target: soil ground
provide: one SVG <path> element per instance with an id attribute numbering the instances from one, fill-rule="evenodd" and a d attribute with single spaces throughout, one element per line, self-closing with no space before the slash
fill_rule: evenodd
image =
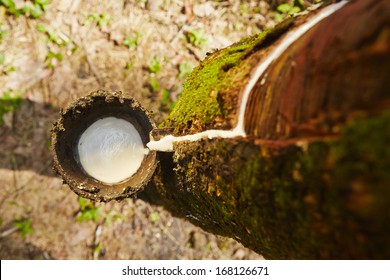
<path id="1" fill-rule="evenodd" d="M 35 19 L 27 15 L 13 16 L 4 6 L 0 6 L 0 53 L 4 61 L 0 64 L 0 94 L 12 92 L 20 95 L 24 101 L 19 108 L 4 115 L 4 121 L 0 126 L 0 259 L 257 259 L 261 257 L 233 240 L 207 233 L 184 220 L 173 217 L 161 207 L 151 205 L 141 200 L 128 199 L 121 202 L 98 203 L 89 209 L 82 209 L 83 202 L 51 171 L 52 161 L 50 150 L 50 127 L 58 116 L 59 110 L 77 98 L 97 89 L 120 90 L 130 94 L 152 113 L 157 124 L 164 119 L 180 93 L 186 74 L 210 51 L 223 47 L 274 25 L 274 16 L 267 1 L 183 1 L 169 0 L 139 1 L 109 1 L 51 0 L 41 18 Z M 14 1 L 18 8 L 34 1 Z"/>

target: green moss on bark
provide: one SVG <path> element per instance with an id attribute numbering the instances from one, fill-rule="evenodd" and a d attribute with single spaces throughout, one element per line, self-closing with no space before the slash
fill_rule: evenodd
<path id="1" fill-rule="evenodd" d="M 167 119 L 159 127 L 175 127 L 174 133 L 179 134 L 190 133 L 208 128 L 231 128 L 234 124 L 238 101 L 241 91 L 249 78 L 250 73 L 254 66 L 260 59 L 257 52 L 277 39 L 292 25 L 293 21 L 290 19 L 275 27 L 253 36 L 244 39 L 226 48 L 219 50 L 208 56 L 191 72 L 183 86 L 183 91 L 177 104 Z M 247 58 L 253 56 L 251 60 Z"/>

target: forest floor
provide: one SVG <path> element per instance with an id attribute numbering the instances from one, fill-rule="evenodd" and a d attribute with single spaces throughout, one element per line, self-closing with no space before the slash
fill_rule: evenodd
<path id="1" fill-rule="evenodd" d="M 114 1 L 82 1 L 78 0 L 26 1 L 1 1 L 16 3 L 14 9 L 0 5 L 0 92 L 1 102 L 0 115 L 0 259 L 259 259 L 263 258 L 231 239 L 207 233 L 184 220 L 176 218 L 159 206 L 151 205 L 141 200 L 127 199 L 121 202 L 95 203 L 80 199 L 51 171 L 52 161 L 50 150 L 50 131 L 52 124 L 59 116 L 59 110 L 77 98 L 97 89 L 118 90 L 128 93 L 151 111 L 157 124 L 164 119 L 179 95 L 186 76 L 205 56 L 206 52 L 225 47 L 247 36 L 255 34 L 275 24 L 275 13 L 266 1 L 206 1 L 190 0 L 184 1 L 170 0 L 138 1 L 134 0 Z M 35 3 L 35 9 L 25 13 L 20 8 Z"/>

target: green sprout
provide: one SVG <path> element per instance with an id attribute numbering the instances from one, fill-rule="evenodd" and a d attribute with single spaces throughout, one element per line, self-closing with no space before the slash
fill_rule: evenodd
<path id="1" fill-rule="evenodd" d="M 22 104 L 23 100 L 20 96 L 10 89 L 9 91 L 4 92 L 2 96 L 0 96 L 0 124 L 3 124 L 4 120 L 3 117 L 5 113 L 12 112 L 19 108 Z"/>
<path id="2" fill-rule="evenodd" d="M 155 73 L 156 74 L 160 73 L 161 69 L 161 62 L 159 58 L 155 56 L 149 63 L 148 65 L 148 69 L 151 73 Z"/>
<path id="3" fill-rule="evenodd" d="M 99 242 L 94 248 L 93 250 L 94 258 L 97 259 L 101 252 L 103 248 L 103 243 L 101 242 Z"/>
<path id="4" fill-rule="evenodd" d="M 63 55 L 60 53 L 49 51 L 48 55 L 46 56 L 45 60 L 48 64 L 48 68 L 54 68 L 55 66 L 58 62 L 63 60 Z"/>
<path id="5" fill-rule="evenodd" d="M 95 22 L 100 29 L 104 24 L 109 22 L 109 18 L 106 14 L 102 13 L 98 15 L 99 14 L 94 13 L 87 16 L 87 21 L 91 22 Z"/>
<path id="6" fill-rule="evenodd" d="M 49 40 L 50 41 L 55 44 L 61 47 L 61 46 L 65 46 L 69 44 L 70 42 L 66 40 L 61 39 L 56 33 L 51 30 L 40 23 L 39 22 L 36 26 L 36 28 L 38 31 L 43 33 L 47 35 Z"/>
<path id="7" fill-rule="evenodd" d="M 6 67 L 6 68 L 1 71 L 3 73 L 1 74 L 8 75 L 10 73 L 14 72 L 16 71 L 15 67 L 11 65 L 11 66 Z"/>
<path id="8" fill-rule="evenodd" d="M 175 106 L 176 105 L 176 101 L 171 101 L 171 94 L 169 90 L 168 89 L 164 89 L 162 90 L 161 101 L 161 110 L 166 111 L 164 110 L 172 111 L 172 110 Z"/>
<path id="9" fill-rule="evenodd" d="M 21 15 L 23 13 L 21 9 L 16 8 L 16 4 L 15 3 L 13 0 L 0 0 L 0 4 L 6 8 L 7 13 L 17 16 Z"/>
<path id="10" fill-rule="evenodd" d="M 47 36 L 49 41 L 60 47 L 67 46 L 70 42 L 71 44 L 71 40 L 65 40 L 61 38 L 54 32 L 50 29 L 46 27 L 43 24 L 39 23 L 36 25 L 36 29 Z M 47 63 L 48 68 L 54 68 L 56 64 L 64 59 L 63 53 L 50 50 L 45 59 L 45 60 L 48 64 Z M 75 47 L 71 49 L 73 53 L 75 51 L 77 47 Z"/>
<path id="11" fill-rule="evenodd" d="M 149 79 L 149 83 L 151 87 L 153 92 L 159 92 L 160 88 L 159 82 L 158 81 L 154 76 L 150 76 Z"/>
<path id="12" fill-rule="evenodd" d="M 160 217 L 158 213 L 156 212 L 152 212 L 149 216 L 150 221 L 153 222 L 158 222 L 160 219 Z"/>
<path id="13" fill-rule="evenodd" d="M 128 70 L 132 69 L 134 66 L 134 61 L 131 60 L 131 61 L 126 64 L 125 69 Z"/>
<path id="14" fill-rule="evenodd" d="M 47 0 L 34 0 L 34 2 L 32 6 L 26 6 L 22 8 L 24 11 L 24 13 L 29 14 L 34 18 L 39 18 L 43 15 L 46 10 L 47 6 L 49 3 L 49 1 Z"/>
<path id="15" fill-rule="evenodd" d="M 123 42 L 123 45 L 128 47 L 129 48 L 136 48 L 139 42 L 140 36 L 141 38 L 141 33 L 137 32 L 136 33 L 135 39 L 134 37 L 126 37 Z"/>
<path id="16" fill-rule="evenodd" d="M 289 14 L 289 15 L 300 12 L 301 10 L 301 8 L 297 6 L 293 6 L 289 4 L 285 3 L 283 4 L 282 4 L 277 7 L 277 11 L 282 14 Z"/>
<path id="17" fill-rule="evenodd" d="M 189 43 L 196 47 L 203 47 L 207 41 L 202 32 L 194 30 L 193 30 L 185 33 L 185 37 L 188 43 Z"/>
<path id="18" fill-rule="evenodd" d="M 16 3 L 12 0 L 0 0 L 0 5 L 4 6 L 5 7 L 8 14 L 11 14 L 17 17 L 21 15 L 27 15 L 35 19 L 39 18 L 43 15 L 46 10 L 49 3 L 49 1 L 47 0 L 36 0 L 27 2 L 27 5 L 26 5 L 21 8 L 16 8 Z"/>
<path id="19" fill-rule="evenodd" d="M 162 93 L 162 97 L 161 104 L 163 106 L 169 105 L 168 104 L 170 100 L 170 93 L 167 89 L 163 89 Z"/>
<path id="20" fill-rule="evenodd" d="M 129 48 L 136 48 L 137 46 L 137 40 L 136 38 L 126 37 L 123 42 L 123 45 L 128 47 Z"/>
<path id="21" fill-rule="evenodd" d="M 96 222 L 98 221 L 100 217 L 101 207 L 95 207 L 95 206 L 92 202 L 85 199 L 79 196 L 78 200 L 80 207 L 80 215 L 76 218 L 77 222 L 88 221 L 92 220 Z"/>
<path id="22" fill-rule="evenodd" d="M 293 0 L 295 1 L 290 1 L 290 3 L 283 3 L 276 7 L 277 12 L 275 16 L 275 20 L 277 21 L 281 21 L 282 20 L 286 17 L 300 12 L 306 8 L 306 5 L 304 1 L 302 0 Z"/>
<path id="23" fill-rule="evenodd" d="M 17 228 L 21 233 L 22 237 L 26 237 L 28 233 L 29 234 L 32 234 L 34 231 L 31 226 L 31 220 L 27 219 L 22 219 L 18 220 L 14 220 L 12 224 L 13 224 L 13 226 Z"/>
<path id="24" fill-rule="evenodd" d="M 5 62 L 5 55 L 4 53 L 0 53 L 0 73 L 6 75 L 7 75 L 12 72 L 15 72 L 16 70 L 14 66 L 10 65 L 6 65 Z"/>
<path id="25" fill-rule="evenodd" d="M 191 72 L 194 67 L 195 66 L 188 62 L 184 62 L 179 65 L 179 71 L 178 78 L 181 79 L 186 76 Z"/>

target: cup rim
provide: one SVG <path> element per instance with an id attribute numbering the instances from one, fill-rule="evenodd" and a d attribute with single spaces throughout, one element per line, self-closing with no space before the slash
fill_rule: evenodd
<path id="1" fill-rule="evenodd" d="M 114 184 L 110 184 L 102 182 L 92 177 L 85 172 L 78 160 L 77 144 L 80 137 L 87 128 L 96 121 L 103 118 L 111 116 L 123 119 L 132 123 L 139 133 L 145 148 L 147 148 L 146 144 L 150 141 L 149 137 L 150 131 L 156 128 L 149 112 L 142 107 L 140 103 L 130 96 L 119 91 L 113 92 L 102 90 L 98 90 L 76 100 L 64 110 L 61 110 L 59 119 L 53 124 L 52 133 L 52 150 L 54 163 L 53 166 L 54 171 L 61 176 L 64 182 L 77 194 L 82 197 L 98 201 L 120 200 L 125 198 L 132 197 L 137 193 L 143 190 L 153 175 L 157 165 L 156 151 L 150 151 L 145 157 L 136 173 L 126 179 Z"/>

